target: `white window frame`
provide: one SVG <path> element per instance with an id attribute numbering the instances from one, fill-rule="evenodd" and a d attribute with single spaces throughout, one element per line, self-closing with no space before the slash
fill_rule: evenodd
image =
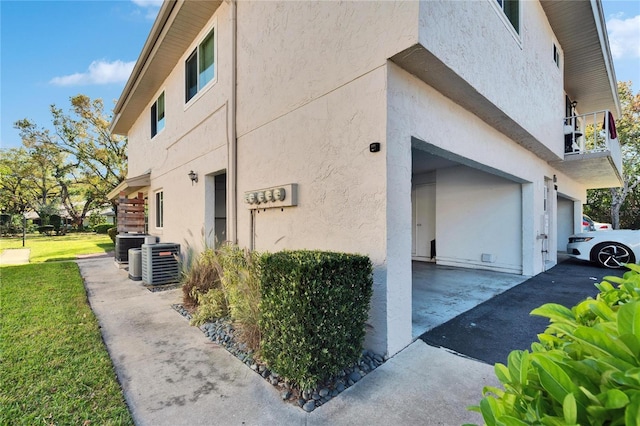
<path id="1" fill-rule="evenodd" d="M 522 26 L 523 0 L 519 0 L 518 13 L 518 29 L 517 31 L 504 11 L 504 0 L 502 0 L 502 4 L 499 3 L 498 0 L 486 0 L 490 2 L 493 8 L 511 34 L 514 39 L 519 45 L 522 49 L 522 40 L 521 36 Z"/>
<path id="2" fill-rule="evenodd" d="M 164 193 L 163 189 L 154 191 L 154 223 L 156 229 L 163 229 L 164 225 Z"/>
<path id="3" fill-rule="evenodd" d="M 200 39 L 195 47 L 189 50 L 188 54 L 184 60 L 184 91 L 185 107 L 187 107 L 197 100 L 217 82 L 218 72 L 217 66 L 218 62 L 218 55 L 217 51 L 218 43 L 218 35 L 217 18 L 211 27 L 209 27 L 204 36 Z M 200 68 L 200 54 L 202 45 L 209 37 L 213 32 L 213 77 L 206 84 L 202 84 L 200 80 L 202 72 Z M 189 93 L 187 65 L 189 61 L 195 54 L 196 69 L 196 83 L 195 85 L 196 91 L 191 97 L 188 97 Z"/>
<path id="4" fill-rule="evenodd" d="M 163 90 L 152 105 L 150 110 L 151 114 L 151 137 L 152 139 L 164 130 L 166 123 L 166 98 L 165 91 Z M 162 110 L 163 115 L 161 119 L 158 116 L 158 108 L 159 102 L 162 97 L 163 111 Z"/>

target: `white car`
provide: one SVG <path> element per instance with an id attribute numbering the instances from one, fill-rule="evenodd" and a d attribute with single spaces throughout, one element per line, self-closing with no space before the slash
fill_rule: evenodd
<path id="1" fill-rule="evenodd" d="M 573 235 L 569 237 L 569 242 L 567 246 L 567 252 L 569 256 L 578 259 L 594 262 L 603 267 L 614 269 L 621 268 L 623 263 L 636 263 L 640 258 L 640 230 L 612 230 L 607 232 L 590 231 Z"/>
<path id="2" fill-rule="evenodd" d="M 583 215 L 583 219 L 582 223 L 583 227 L 583 232 L 591 231 L 595 230 L 596 231 L 608 231 L 613 229 L 611 223 L 603 223 L 597 222 L 593 220 L 587 215 Z"/>

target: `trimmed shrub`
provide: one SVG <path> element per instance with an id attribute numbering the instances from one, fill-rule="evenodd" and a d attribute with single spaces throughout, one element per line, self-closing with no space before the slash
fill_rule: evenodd
<path id="1" fill-rule="evenodd" d="M 94 232 L 98 233 L 99 234 L 107 234 L 109 229 L 113 227 L 113 224 L 104 223 L 102 224 L 96 225 L 94 228 Z"/>
<path id="2" fill-rule="evenodd" d="M 39 226 L 37 229 L 40 234 L 45 234 L 50 236 L 54 230 L 54 229 L 53 225 L 45 225 L 43 226 Z"/>
<path id="3" fill-rule="evenodd" d="M 62 219 L 60 215 L 56 214 L 53 214 L 49 216 L 49 224 L 53 226 L 54 231 L 58 234 L 59 234 L 61 229 Z"/>
<path id="4" fill-rule="evenodd" d="M 117 232 L 117 227 L 112 227 L 107 230 L 107 233 L 110 238 L 115 245 Z"/>
<path id="5" fill-rule="evenodd" d="M 481 412 L 486 425 L 559 425 L 569 424 L 610 425 L 637 424 L 640 414 L 640 265 L 626 265 L 631 269 L 621 277 L 605 277 L 605 281 L 595 285 L 600 291 L 595 300 L 590 298 L 569 309 L 557 304 L 546 304 L 533 310 L 531 314 L 549 318 L 550 324 L 544 333 L 538 336 L 540 342 L 532 343 L 531 352 L 517 350 L 510 353 L 506 366 L 499 363 L 495 365 L 495 373 L 505 389 L 488 387 L 483 390 L 484 397 L 478 406 L 469 408 Z"/>
<path id="6" fill-rule="evenodd" d="M 261 355 L 270 368 L 305 389 L 312 389 L 321 382 L 337 374 L 340 369 L 357 361 L 360 356 L 365 335 L 365 322 L 368 316 L 370 299 L 372 294 L 372 266 L 369 257 L 351 254 L 303 250 L 299 251 L 287 251 L 263 255 L 261 263 L 261 282 L 262 294 L 260 327 L 262 334 Z"/>

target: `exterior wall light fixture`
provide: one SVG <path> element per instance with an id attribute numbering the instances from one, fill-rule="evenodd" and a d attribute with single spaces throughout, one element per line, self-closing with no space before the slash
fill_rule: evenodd
<path id="1" fill-rule="evenodd" d="M 198 177 L 197 173 L 192 170 L 188 173 L 188 175 L 191 181 L 193 187 L 193 184 L 198 182 Z"/>

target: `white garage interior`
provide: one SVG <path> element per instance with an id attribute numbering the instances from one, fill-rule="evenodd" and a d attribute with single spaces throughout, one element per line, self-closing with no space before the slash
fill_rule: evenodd
<path id="1" fill-rule="evenodd" d="M 522 230 L 523 215 L 522 184 L 516 179 L 450 153 L 441 153 L 438 148 L 414 138 L 412 152 L 412 332 L 413 338 L 525 280 L 522 264 L 523 255 Z"/>

